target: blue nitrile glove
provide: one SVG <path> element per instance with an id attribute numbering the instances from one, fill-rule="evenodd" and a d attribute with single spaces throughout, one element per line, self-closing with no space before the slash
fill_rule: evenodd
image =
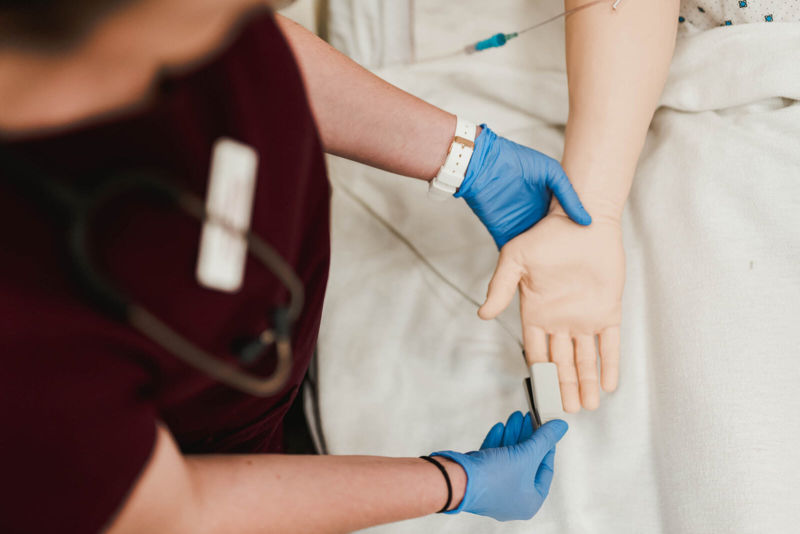
<path id="1" fill-rule="evenodd" d="M 510 240 L 539 222 L 548 213 L 552 193 L 556 196 L 567 215 L 578 224 L 587 225 L 591 224 L 591 217 L 584 208 L 559 162 L 537 151 L 498 136 L 486 126 L 482 125 L 483 130 L 475 141 L 474 151 L 464 181 L 454 196 L 463 198 L 488 229 L 499 249 Z"/>
<path id="2" fill-rule="evenodd" d="M 555 445 L 566 433 L 568 426 L 564 421 L 554 420 L 545 424 L 534 433 L 529 413 L 524 418 L 520 412 L 515 412 L 509 418 L 506 424 L 498 423 L 489 431 L 480 450 L 463 454 L 451 451 L 436 452 L 431 455 L 445 457 L 461 465 L 466 472 L 467 480 L 465 494 L 458 508 L 445 513 L 457 513 L 462 511 L 492 517 L 500 521 L 531 519 L 541 507 L 548 494 L 553 474 Z"/>

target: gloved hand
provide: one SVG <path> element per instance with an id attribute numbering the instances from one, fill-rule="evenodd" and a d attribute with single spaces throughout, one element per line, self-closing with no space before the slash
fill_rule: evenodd
<path id="1" fill-rule="evenodd" d="M 463 183 L 454 196 L 463 198 L 488 229 L 499 250 L 507 242 L 534 225 L 548 213 L 552 193 L 556 197 L 568 216 L 580 225 L 590 225 L 591 217 L 583 207 L 566 174 L 557 161 L 541 153 L 498 136 L 486 126 L 482 125 L 483 130 L 476 139 L 474 151 Z"/>
<path id="2" fill-rule="evenodd" d="M 531 519 L 540 508 L 548 494 L 553 474 L 555 445 L 569 429 L 565 421 L 555 420 L 547 423 L 534 433 L 529 413 L 524 418 L 520 412 L 515 412 L 509 418 L 506 424 L 498 423 L 489 431 L 479 451 L 463 454 L 451 451 L 438 452 L 431 455 L 445 457 L 461 465 L 467 476 L 467 484 L 465 494 L 459 506 L 455 509 L 445 513 L 457 513 L 462 511 L 492 517 L 500 521 Z"/>

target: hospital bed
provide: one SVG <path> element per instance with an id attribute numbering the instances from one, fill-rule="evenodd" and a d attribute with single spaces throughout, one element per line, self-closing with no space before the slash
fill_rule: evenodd
<path id="1" fill-rule="evenodd" d="M 559 447 L 551 496 L 533 521 L 504 524 L 473 516 L 435 516 L 372 529 L 374 533 L 440 533 L 636 534 L 795 532 L 800 520 L 800 424 L 797 385 L 800 381 L 800 65 L 800 26 L 793 24 L 755 24 L 714 30 L 680 38 L 670 76 L 648 137 L 623 222 L 628 271 L 624 302 L 620 390 L 603 398 L 599 411 L 567 417 L 572 429 Z M 473 450 L 493 423 L 526 406 L 521 380 L 525 373 L 516 339 L 520 330 L 514 304 L 501 317 L 512 335 L 495 322 L 480 322 L 472 306 L 448 287 L 350 195 L 364 200 L 475 300 L 481 300 L 498 255 L 489 236 L 463 202 L 431 203 L 426 198 L 424 184 L 330 157 L 333 200 L 331 276 L 319 342 L 319 389 L 322 424 L 330 451 L 339 454 L 418 455 L 445 448 Z M 324 19 L 333 44 L 392 82 L 448 110 L 488 123 L 498 132 L 558 158 L 567 114 L 562 22 L 499 50 L 413 65 L 410 60 L 438 56 L 483 36 L 554 15 L 563 5 L 557 0 L 420 0 L 410 5 L 396 0 L 328 1 Z M 387 35 L 406 35 L 406 48 L 379 54 Z M 387 16 L 399 4 L 412 6 L 407 18 Z"/>

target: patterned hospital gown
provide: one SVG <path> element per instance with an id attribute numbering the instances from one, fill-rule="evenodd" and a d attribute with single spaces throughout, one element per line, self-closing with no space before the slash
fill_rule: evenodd
<path id="1" fill-rule="evenodd" d="M 800 22 L 800 0 L 681 0 L 679 23 L 680 30 L 690 32 L 706 30 L 715 27 L 760 22 Z"/>

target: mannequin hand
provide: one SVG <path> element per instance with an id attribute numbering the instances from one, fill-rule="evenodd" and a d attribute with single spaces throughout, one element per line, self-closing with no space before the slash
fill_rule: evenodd
<path id="1" fill-rule="evenodd" d="M 556 420 L 548 422 L 534 433 L 529 413 L 524 418 L 520 412 L 515 412 L 509 418 L 505 426 L 498 422 L 487 435 L 480 450 L 463 454 L 450 451 L 437 452 L 432 455 L 445 457 L 461 465 L 467 475 L 467 485 L 465 494 L 459 506 L 448 513 L 467 512 L 492 517 L 500 521 L 532 518 L 542 505 L 548 494 L 553 475 L 555 445 L 567 431 L 568 427 L 564 421 Z"/>
<path id="2" fill-rule="evenodd" d="M 476 140 L 474 152 L 468 167 L 465 179 L 455 196 L 463 198 L 488 229 L 498 247 L 502 248 L 505 243 L 531 227 L 546 215 L 550 206 L 551 194 L 555 195 L 567 214 L 578 224 L 587 225 L 591 223 L 591 216 L 586 212 L 563 169 L 557 161 L 534 150 L 520 145 L 498 136 L 484 125 L 482 131 Z"/>
<path id="3" fill-rule="evenodd" d="M 595 336 L 599 337 L 603 389 L 608 392 L 616 389 L 618 378 L 619 346 L 619 327 L 621 320 L 621 300 L 624 282 L 624 254 L 619 221 L 614 219 L 598 217 L 590 227 L 578 227 L 561 214 L 550 214 L 533 228 L 511 241 L 502 249 L 496 270 L 490 283 L 487 298 L 478 313 L 482 319 L 492 319 L 509 305 L 519 285 L 525 351 L 529 363 L 549 361 L 546 333 L 550 335 L 549 350 L 552 361 L 557 364 L 563 407 L 566 412 L 577 412 L 582 404 L 587 409 L 597 409 L 599 397 Z"/>

